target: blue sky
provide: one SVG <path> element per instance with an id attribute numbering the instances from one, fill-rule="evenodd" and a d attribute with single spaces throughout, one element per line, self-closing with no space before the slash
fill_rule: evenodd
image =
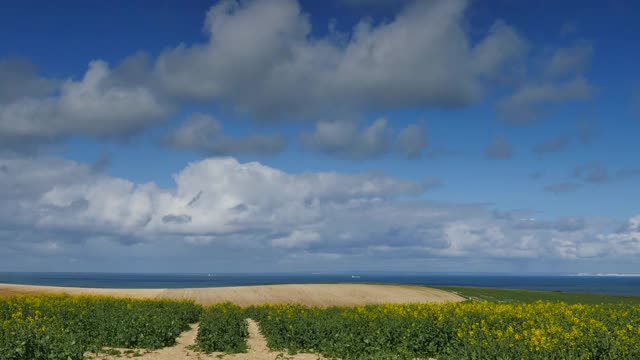
<path id="1" fill-rule="evenodd" d="M 327 2 L 284 0 L 132 2 L 33 1 L 5 2 L 0 17 L 0 158 L 4 218 L 0 232 L 8 261 L 0 270 L 57 270 L 116 271 L 109 256 L 140 256 L 144 258 L 129 270 L 159 271 L 163 260 L 184 261 L 189 271 L 237 271 L 238 261 L 189 262 L 194 253 L 256 260 L 248 265 L 251 271 L 321 269 L 328 264 L 347 270 L 386 268 L 416 271 L 440 271 L 463 260 L 468 271 L 579 271 L 640 272 L 634 261 L 640 253 L 639 212 L 640 164 L 637 137 L 640 126 L 640 77 L 636 65 L 640 50 L 632 45 L 640 28 L 634 16 L 640 9 L 633 1 L 569 1 L 560 3 L 493 1 L 432 1 L 338 0 Z"/>

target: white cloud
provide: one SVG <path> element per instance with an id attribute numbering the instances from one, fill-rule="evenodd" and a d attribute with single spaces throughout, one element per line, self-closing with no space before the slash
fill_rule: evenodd
<path id="1" fill-rule="evenodd" d="M 544 70 L 546 75 L 552 77 L 560 77 L 572 74 L 581 74 L 589 70 L 593 53 L 593 48 L 591 44 L 586 42 L 581 42 L 571 47 L 561 48 L 556 50 L 547 64 Z"/>
<path id="2" fill-rule="evenodd" d="M 182 106 L 198 103 L 212 103 L 251 114 L 251 120 L 274 121 L 300 120 L 318 123 L 328 119 L 362 118 L 365 113 L 406 108 L 444 108 L 466 106 L 482 98 L 490 81 L 512 78 L 522 71 L 528 49 L 527 42 L 510 26 L 500 19 L 484 34 L 471 41 L 465 19 L 468 2 L 464 0 L 418 1 L 404 4 L 392 19 L 384 21 L 362 18 L 345 33 L 338 32 L 334 23 L 328 22 L 329 31 L 323 36 L 312 30 L 311 21 L 296 0 L 277 0 L 247 1 L 223 0 L 210 7 L 203 27 L 208 37 L 207 42 L 181 45 L 167 49 L 154 58 L 141 53 L 127 57 L 113 69 L 103 60 L 91 61 L 82 79 L 53 81 L 38 77 L 30 64 L 22 62 L 0 62 L 0 75 L 8 74 L 9 86 L 0 87 L 0 138 L 4 147 L 48 143 L 76 135 L 103 138 L 127 136 L 157 124 Z M 196 128 L 195 122 L 186 124 L 179 131 L 178 147 L 199 150 L 211 155 L 262 154 L 278 153 L 284 145 L 281 137 L 254 135 L 246 139 L 236 139 L 220 134 L 222 126 L 213 119 L 201 128 L 215 139 L 204 139 L 202 135 L 185 140 L 186 133 Z M 351 159 L 374 157 L 389 150 L 381 134 L 368 149 L 327 151 Z M 397 150 L 411 159 L 420 156 L 424 141 L 416 134 L 404 129 Z"/>
<path id="3" fill-rule="evenodd" d="M 559 82 L 554 82 L 528 83 L 520 87 L 510 96 L 501 100 L 498 104 L 498 111 L 503 120 L 511 123 L 520 124 L 525 124 L 539 119 L 548 114 L 546 107 L 573 101 L 588 100 L 592 98 L 596 92 L 596 88 L 588 83 L 584 77 L 579 76 L 571 80 Z"/>
<path id="4" fill-rule="evenodd" d="M 193 150 L 214 156 L 223 156 L 248 154 L 257 155 L 272 155 L 281 152 L 286 147 L 286 139 L 280 135 L 249 134 L 245 137 L 230 137 L 224 134 L 222 124 L 217 119 L 205 114 L 194 114 L 186 120 L 176 129 L 171 132 L 165 139 L 164 143 L 168 146 L 176 149 L 187 150 Z"/>
<path id="5" fill-rule="evenodd" d="M 503 121 L 514 124 L 527 124 L 543 118 L 549 115 L 554 106 L 577 101 L 588 101 L 597 93 L 597 88 L 589 82 L 585 75 L 590 68 L 594 50 L 591 44 L 587 42 L 578 42 L 574 46 L 556 49 L 553 53 L 544 58 L 541 68 L 528 74 L 528 78 L 517 85 L 513 93 L 499 101 L 497 105 L 497 113 Z"/>
<path id="6" fill-rule="evenodd" d="M 529 49 L 529 44 L 512 28 L 502 21 L 496 21 L 492 26 L 487 36 L 477 45 L 473 48 L 474 67 L 476 72 L 485 76 L 492 77 L 498 76 L 502 77 L 507 76 L 520 76 L 524 75 L 525 58 Z"/>
<path id="7" fill-rule="evenodd" d="M 392 141 L 392 132 L 387 126 L 387 120 L 383 118 L 379 118 L 369 126 L 361 130 L 357 126 L 354 122 L 320 122 L 316 124 L 315 132 L 310 134 L 302 134 L 300 139 L 303 145 L 308 148 L 338 157 L 357 161 L 381 156 L 387 153 L 391 149 Z"/>
<path id="8" fill-rule="evenodd" d="M 0 138 L 17 143 L 33 140 L 50 140 L 76 134 L 100 137 L 106 137 L 127 134 L 141 130 L 150 124 L 164 119 L 172 109 L 157 97 L 152 90 L 142 85 L 134 84 L 124 84 L 113 76 L 113 72 L 104 61 L 93 61 L 80 81 L 68 80 L 61 83 L 57 94 L 43 97 L 35 96 L 26 96 L 6 104 L 0 104 Z"/>
<path id="9" fill-rule="evenodd" d="M 624 228 L 615 233 L 603 235 L 599 235 L 599 239 L 606 242 L 607 249 L 614 254 L 621 257 L 636 256 L 640 254 L 640 215 L 630 219 Z"/>
<path id="10" fill-rule="evenodd" d="M 48 173 L 42 173 L 37 184 L 24 186 L 25 195 L 19 195 L 14 206 L 21 204 L 36 217 L 30 216 L 37 226 L 79 230 L 90 229 L 101 233 L 144 238 L 165 233 L 185 231 L 193 235 L 226 234 L 238 231 L 268 227 L 270 222 L 282 225 L 315 219 L 320 215 L 314 211 L 315 207 L 339 204 L 334 206 L 355 206 L 361 202 L 383 201 L 385 198 L 420 193 L 425 185 L 378 175 L 343 175 L 335 173 L 314 173 L 290 175 L 256 163 L 241 164 L 230 158 L 206 160 L 191 164 L 175 176 L 176 188 L 172 190 L 163 189 L 153 184 L 135 184 L 124 179 L 108 177 L 91 172 L 90 166 L 82 166 L 67 162 Z M 12 178 L 28 177 L 20 169 L 28 173 L 41 170 L 30 168 L 49 166 L 21 161 L 6 163 Z M 275 228 L 270 231 L 288 230 Z M 65 178 L 65 173 L 73 177 Z"/>
<path id="11" fill-rule="evenodd" d="M 175 188 L 161 188 L 153 184 L 141 184 L 92 172 L 90 166 L 53 158 L 2 158 L 1 163 L 9 170 L 0 174 L 0 189 L 4 200 L 0 208 L 0 238 L 5 252 L 19 253 L 22 258 L 41 255 L 82 257 L 83 246 L 100 247 L 101 252 L 84 254 L 104 262 L 102 255 L 121 248 L 119 257 L 144 256 L 135 249 L 149 249 L 148 261 L 166 251 L 175 252 L 172 256 L 212 256 L 224 248 L 226 256 L 256 251 L 264 261 L 271 254 L 271 262 L 278 263 L 282 257 L 292 260 L 331 254 L 335 258 L 357 258 L 365 263 L 404 254 L 402 259 L 433 258 L 515 259 L 579 259 L 592 257 L 607 246 L 615 248 L 605 253 L 621 255 L 636 248 L 640 218 L 633 218 L 621 233 L 608 233 L 605 229 L 610 224 L 581 218 L 563 218 L 556 221 L 523 223 L 517 216 L 500 215 L 484 205 L 435 203 L 419 199 L 425 185 L 377 174 L 357 174 L 319 173 L 289 174 L 258 163 L 240 163 L 230 158 L 214 158 L 192 163 L 174 176 Z M 11 187 L 23 180 L 20 187 Z"/>
<path id="12" fill-rule="evenodd" d="M 463 26 L 466 1 L 419 1 L 405 8 L 392 21 L 375 24 L 368 20 L 361 20 L 349 34 L 331 33 L 324 37 L 311 36 L 311 23 L 295 0 L 267 0 L 246 2 L 224 1 L 212 7 L 207 16 L 205 27 L 209 35 L 209 41 L 203 44 L 183 45 L 160 54 L 155 65 L 155 74 L 169 93 L 182 98 L 221 101 L 265 119 L 299 118 L 315 120 L 330 113 L 409 107 L 447 107 L 465 105 L 477 100 L 483 92 L 478 76 L 494 76 L 512 61 L 521 57 L 525 46 L 513 29 L 501 22 L 497 23 L 475 48 L 470 42 Z"/>
<path id="13" fill-rule="evenodd" d="M 7 58 L 5 59 L 0 59 L 0 88 L 0 104 L 16 101 L 26 97 L 43 96 L 49 95 L 55 87 L 55 81 L 44 78 L 37 75 L 35 66 L 29 61 L 24 59 Z"/>
<path id="14" fill-rule="evenodd" d="M 426 132 L 424 126 L 416 124 L 411 124 L 400 130 L 397 141 L 398 149 L 402 155 L 409 159 L 416 159 L 421 157 L 423 151 L 427 146 Z"/>
<path id="15" fill-rule="evenodd" d="M 355 122 L 317 122 L 313 133 L 303 133 L 300 137 L 300 141 L 305 148 L 340 158 L 355 161 L 360 161 L 380 157 L 395 152 L 408 159 L 419 159 L 427 146 L 426 132 L 423 124 L 409 124 L 396 133 L 388 124 L 387 118 L 379 118 L 369 125 L 360 129 Z"/>

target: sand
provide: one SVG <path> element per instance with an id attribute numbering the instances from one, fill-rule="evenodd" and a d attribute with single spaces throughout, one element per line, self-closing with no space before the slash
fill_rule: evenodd
<path id="1" fill-rule="evenodd" d="M 395 285 L 357 284 L 296 284 L 207 288 L 177 289 L 103 289 L 0 284 L 0 296 L 8 296 L 18 294 L 60 294 L 79 295 L 84 294 L 136 298 L 159 299 L 188 299 L 203 305 L 208 305 L 227 301 L 242 306 L 257 305 L 267 303 L 275 304 L 292 303 L 319 306 L 344 305 L 357 305 L 387 303 L 455 302 L 465 300 L 458 295 L 447 291 L 420 286 Z"/>

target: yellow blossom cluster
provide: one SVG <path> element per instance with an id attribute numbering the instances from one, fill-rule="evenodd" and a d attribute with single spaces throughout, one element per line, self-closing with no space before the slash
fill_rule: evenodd
<path id="1" fill-rule="evenodd" d="M 137 300 L 90 296 L 40 295 L 42 296 L 21 296 L 0 300 L 0 360 L 29 359 L 68 360 L 83 359 L 85 351 L 98 350 L 105 346 L 124 347 L 157 348 L 174 344 L 177 336 L 193 322 L 198 320 L 202 309 L 198 305 L 188 302 Z"/>
<path id="2" fill-rule="evenodd" d="M 640 306 L 627 304 L 582 305 L 557 302 L 539 302 L 528 304 L 506 304 L 486 302 L 463 302 L 464 303 L 398 305 L 394 304 L 352 307 L 312 308 L 293 305 L 279 305 L 258 307 L 248 310 L 260 321 L 263 332 L 272 347 L 299 351 L 316 350 L 326 355 L 346 359 L 405 358 L 472 359 L 640 359 Z"/>

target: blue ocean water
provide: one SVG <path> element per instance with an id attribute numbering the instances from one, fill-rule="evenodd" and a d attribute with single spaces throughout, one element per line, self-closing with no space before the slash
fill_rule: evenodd
<path id="1" fill-rule="evenodd" d="M 556 275 L 505 275 L 483 274 L 314 274 L 144 274 L 102 273 L 0 273 L 0 283 L 77 287 L 110 288 L 190 288 L 284 284 L 295 283 L 299 284 L 310 283 L 370 283 L 403 284 L 442 286 L 464 286 L 573 292 L 627 295 L 640 295 L 640 276 L 578 276 Z"/>

